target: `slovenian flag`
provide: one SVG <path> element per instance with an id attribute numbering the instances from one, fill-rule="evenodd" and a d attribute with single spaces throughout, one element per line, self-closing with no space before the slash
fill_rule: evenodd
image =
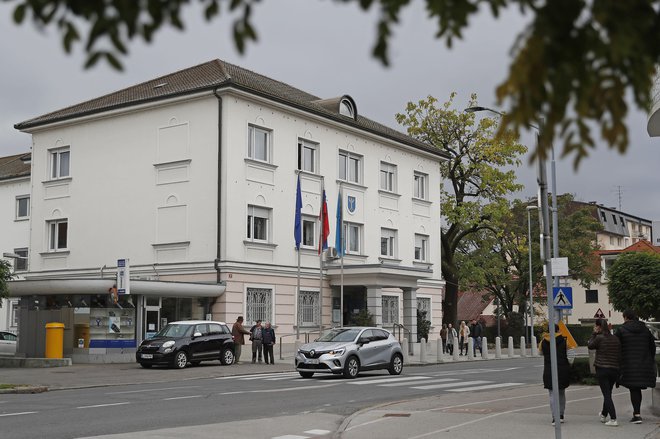
<path id="1" fill-rule="evenodd" d="M 339 256 L 343 256 L 344 252 L 343 241 L 343 218 L 342 195 L 342 191 L 340 186 L 337 200 L 336 223 L 336 228 L 335 247 L 337 251 Z"/>
<path id="2" fill-rule="evenodd" d="M 319 239 L 318 254 L 320 255 L 322 251 L 328 249 L 328 244 L 327 239 L 329 235 L 329 225 L 327 203 L 325 190 L 323 190 L 322 195 L 322 202 L 319 217 L 321 227 L 321 231 Z"/>
<path id="3" fill-rule="evenodd" d="M 299 250 L 301 242 L 302 234 L 301 213 L 302 205 L 302 201 L 300 181 L 300 175 L 298 174 L 296 194 L 295 220 L 294 227 L 294 236 L 296 249 Z"/>

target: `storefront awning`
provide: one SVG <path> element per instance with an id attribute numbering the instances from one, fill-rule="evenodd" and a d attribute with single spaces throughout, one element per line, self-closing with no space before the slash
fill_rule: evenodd
<path id="1" fill-rule="evenodd" d="M 115 279 L 51 279 L 49 280 L 20 280 L 8 282 L 9 297 L 16 297 L 38 295 L 78 295 L 107 294 L 109 289 L 115 285 Z M 218 284 L 141 280 L 130 280 L 130 295 L 141 295 L 167 297 L 220 297 L 225 291 L 225 286 Z"/>

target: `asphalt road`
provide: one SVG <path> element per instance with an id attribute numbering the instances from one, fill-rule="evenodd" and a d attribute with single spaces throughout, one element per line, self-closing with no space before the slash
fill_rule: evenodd
<path id="1" fill-rule="evenodd" d="M 310 379 L 303 379 L 295 372 L 196 379 L 172 380 L 166 383 L 105 387 L 57 391 L 31 395 L 0 395 L 0 435 L 3 439 L 47 437 L 51 439 L 73 438 L 191 426 L 255 420 L 241 425 L 241 437 L 263 437 L 264 422 L 280 419 L 280 427 L 288 427 L 286 419 L 303 414 L 315 414 L 320 421 L 317 429 L 314 425 L 304 427 L 318 432 L 331 431 L 347 416 L 361 409 L 380 404 L 445 393 L 460 402 L 464 394 L 483 394 L 487 392 L 536 384 L 541 388 L 542 358 L 488 361 L 405 368 L 402 376 L 392 377 L 386 371 L 365 373 L 354 380 L 347 380 L 337 376 L 317 375 Z M 304 426 L 290 425 L 292 434 Z M 153 374 L 166 372 L 154 368 Z"/>

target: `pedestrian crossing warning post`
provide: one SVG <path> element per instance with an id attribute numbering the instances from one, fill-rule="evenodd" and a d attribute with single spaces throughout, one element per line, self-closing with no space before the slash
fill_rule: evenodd
<path id="1" fill-rule="evenodd" d="M 573 309 L 572 291 L 572 287 L 554 287 L 553 290 L 553 304 L 554 308 L 559 309 Z"/>
<path id="2" fill-rule="evenodd" d="M 605 316 L 602 310 L 601 311 L 600 307 L 594 315 L 594 318 L 605 318 Z"/>

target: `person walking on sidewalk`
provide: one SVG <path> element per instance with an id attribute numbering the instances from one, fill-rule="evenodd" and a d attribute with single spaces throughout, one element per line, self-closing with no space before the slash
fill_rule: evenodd
<path id="1" fill-rule="evenodd" d="M 274 364 L 273 348 L 276 341 L 275 331 L 271 326 L 271 322 L 266 322 L 265 327 L 262 331 L 262 339 L 264 355 L 264 359 L 266 364 Z"/>
<path id="2" fill-rule="evenodd" d="M 239 364 L 242 348 L 245 343 L 244 335 L 251 333 L 243 327 L 243 316 L 239 316 L 235 322 L 232 327 L 232 334 L 235 346 L 235 364 Z"/>
<path id="3" fill-rule="evenodd" d="M 440 335 L 442 346 L 442 352 L 444 355 L 447 351 L 447 337 L 448 329 L 447 324 L 442 324 L 442 327 L 440 331 Z"/>
<path id="4" fill-rule="evenodd" d="M 459 346 L 460 354 L 458 355 L 463 355 L 463 349 L 465 349 L 465 355 L 467 355 L 468 343 L 467 345 L 468 338 L 470 334 L 470 328 L 466 325 L 465 321 L 461 321 L 458 333 L 459 337 Z"/>
<path id="5" fill-rule="evenodd" d="M 606 319 L 597 319 L 594 327 L 594 331 L 588 342 L 588 348 L 596 351 L 595 363 L 596 374 L 604 400 L 602 409 L 599 413 L 600 420 L 607 426 L 618 426 L 616 411 L 612 398 L 612 390 L 619 376 L 619 369 L 621 354 L 621 347 L 619 339 L 611 333 Z M 609 414 L 610 420 L 606 421 Z"/>
<path id="6" fill-rule="evenodd" d="M 634 311 L 626 309 L 623 313 L 624 323 L 615 334 L 621 342 L 621 371 L 620 384 L 629 389 L 631 402 L 633 407 L 633 416 L 630 422 L 636 424 L 642 424 L 641 413 L 640 409 L 642 400 L 642 390 L 648 388 L 654 388 L 656 384 L 655 345 L 653 336 L 645 324 L 639 321 Z"/>
<path id="7" fill-rule="evenodd" d="M 453 352 L 456 345 L 458 341 L 458 337 L 457 332 L 455 328 L 453 328 L 452 323 L 448 324 L 447 333 L 447 347 L 446 347 L 448 355 L 453 355 Z"/>
<path id="8" fill-rule="evenodd" d="M 257 353 L 258 355 L 258 362 L 262 364 L 262 354 L 263 350 L 262 335 L 262 329 L 261 320 L 257 320 L 250 330 L 250 340 L 252 343 L 252 363 L 254 364 L 257 359 Z"/>
<path id="9" fill-rule="evenodd" d="M 559 326 L 554 324 L 555 333 L 558 377 L 558 389 L 560 422 L 564 423 L 564 416 L 566 401 L 565 390 L 570 384 L 569 380 L 570 368 L 567 355 L 567 343 L 566 339 L 559 331 Z M 544 358 L 543 379 L 544 388 L 549 390 L 550 405 L 553 413 L 552 424 L 555 426 L 553 390 L 551 372 L 550 337 L 550 333 L 544 333 L 540 348 Z"/>
<path id="10" fill-rule="evenodd" d="M 476 358 L 476 354 L 477 348 L 480 352 L 482 355 L 482 348 L 481 344 L 482 338 L 483 328 L 479 320 L 473 320 L 470 330 L 471 337 L 473 338 L 473 354 Z"/>

